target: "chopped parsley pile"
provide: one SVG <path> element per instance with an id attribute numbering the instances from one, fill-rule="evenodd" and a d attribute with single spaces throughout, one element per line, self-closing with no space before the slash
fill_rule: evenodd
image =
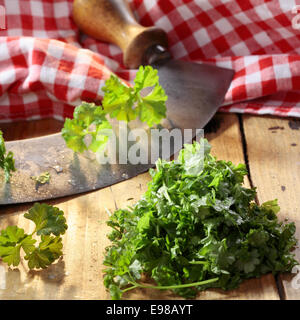
<path id="1" fill-rule="evenodd" d="M 259 206 L 255 202 L 256 190 L 243 187 L 243 180 L 247 172 L 244 164 L 235 165 L 228 161 L 218 161 L 210 153 L 210 145 L 203 139 L 199 142 L 187 146 L 181 151 L 178 160 L 169 162 L 161 160 L 156 161 L 156 170 L 150 170 L 152 179 L 144 196 L 132 208 L 118 210 L 111 215 L 107 223 L 113 230 L 108 236 L 112 243 L 106 250 L 104 263 L 107 267 L 105 271 L 104 284 L 109 291 L 112 299 L 121 299 L 125 292 L 141 287 L 145 288 L 168 289 L 185 298 L 194 298 L 199 291 L 209 288 L 221 288 L 225 290 L 236 288 L 245 279 L 256 277 L 271 272 L 275 275 L 282 272 L 289 272 L 298 264 L 292 251 L 297 242 L 295 235 L 295 223 L 278 222 L 277 214 L 280 209 L 276 200 L 266 202 Z M 143 274 L 154 280 L 155 285 L 147 285 L 140 280 Z M 201 148 L 204 148 L 204 160 L 201 156 Z"/>

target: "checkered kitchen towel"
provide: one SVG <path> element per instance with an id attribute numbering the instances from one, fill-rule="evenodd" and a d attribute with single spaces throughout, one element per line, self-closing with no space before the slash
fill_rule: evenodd
<path id="1" fill-rule="evenodd" d="M 171 51 L 175 59 L 209 63 L 228 68 L 232 68 L 237 72 L 220 111 L 300 117 L 300 14 L 300 2 L 293 0 L 131 0 L 130 4 L 139 22 L 145 26 L 155 25 L 162 28 L 167 32 Z M 5 8 L 5 29 L 0 29 L 0 121 L 11 121 L 19 119 L 37 119 L 49 117 L 60 119 L 72 116 L 73 108 L 82 101 L 100 101 L 102 96 L 101 88 L 112 70 L 121 78 L 131 81 L 134 77 L 137 70 L 126 70 L 122 64 L 122 53 L 118 47 L 97 41 L 88 37 L 80 42 L 78 30 L 71 18 L 73 0 L 0 0 L 0 28 L 4 27 L 3 13 Z"/>

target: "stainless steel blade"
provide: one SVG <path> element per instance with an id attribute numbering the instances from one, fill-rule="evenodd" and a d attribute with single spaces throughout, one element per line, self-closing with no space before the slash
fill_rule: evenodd
<path id="1" fill-rule="evenodd" d="M 14 153 L 17 171 L 12 175 L 10 183 L 5 183 L 1 180 L 0 195 L 0 204 L 23 203 L 57 198 L 81 193 L 105 187 L 137 175 L 145 171 L 150 167 L 139 165 L 100 165 L 92 153 L 78 154 L 67 148 L 65 142 L 60 133 L 51 135 L 37 138 L 15 141 L 7 143 L 7 149 Z M 50 172 L 51 177 L 49 183 L 42 185 L 37 185 L 35 181 L 30 178 L 36 176 L 46 171 Z"/>
<path id="2" fill-rule="evenodd" d="M 159 81 L 169 98 L 167 103 L 168 109 L 168 118 L 171 119 L 174 126 L 180 128 L 203 128 L 215 114 L 222 102 L 231 82 L 234 72 L 228 69 L 213 66 L 213 65 L 193 63 L 179 60 L 169 60 L 162 64 L 153 65 L 153 67 L 158 69 Z"/>
<path id="3" fill-rule="evenodd" d="M 101 165 L 93 153 L 77 154 L 67 148 L 61 134 L 55 134 L 47 136 L 31 139 L 8 142 L 6 148 L 14 153 L 17 171 L 13 174 L 10 183 L 0 182 L 0 204 L 7 204 L 32 202 L 78 194 L 102 188 L 133 177 L 148 170 L 153 164 L 150 160 L 151 146 L 149 142 L 144 150 L 148 149 L 149 164 L 109 164 Z M 167 119 L 162 122 L 162 127 L 169 129 L 175 128 L 184 129 L 200 129 L 204 127 L 216 112 L 221 103 L 233 77 L 233 71 L 208 65 L 171 60 L 161 66 L 156 66 L 159 70 L 160 81 L 169 98 L 167 102 Z M 49 171 L 51 175 L 50 183 L 38 185 L 29 177 L 38 175 L 45 171 Z M 129 129 L 145 127 L 141 122 L 135 121 L 130 124 Z M 119 129 L 119 124 L 115 121 L 113 125 L 116 133 Z M 178 150 L 171 146 L 170 155 L 175 154 Z M 119 133 L 117 144 L 121 145 L 122 138 Z M 150 141 L 150 130 L 148 130 L 148 140 Z M 128 145 L 128 149 L 132 146 Z"/>

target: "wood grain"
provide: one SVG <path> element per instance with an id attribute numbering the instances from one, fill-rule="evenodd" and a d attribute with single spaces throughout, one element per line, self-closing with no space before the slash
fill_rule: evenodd
<path id="1" fill-rule="evenodd" d="M 277 198 L 281 209 L 279 216 L 280 220 L 288 219 L 295 222 L 296 226 L 296 237 L 300 240 L 300 200 L 299 196 L 300 188 L 300 121 L 291 119 L 283 119 L 268 117 L 259 117 L 243 116 L 246 141 L 251 176 L 254 186 L 257 186 L 258 198 L 260 203 Z M 288 274 L 280 276 L 283 286 L 285 292 L 283 294 L 285 299 L 300 299 L 300 289 L 292 288 L 293 279 L 297 274 Z M 300 260 L 300 251 L 298 247 L 295 252 L 298 260 Z M 300 280 L 298 286 L 300 286 Z"/>
<path id="2" fill-rule="evenodd" d="M 63 258 L 46 270 L 29 271 L 25 263 L 18 268 L 9 268 L 4 264 L 0 262 L 0 299 L 82 299 L 110 299 L 102 283 L 103 268 L 102 264 L 104 249 L 110 242 L 106 237 L 109 230 L 105 223 L 107 219 L 108 211 L 112 212 L 117 208 L 123 208 L 137 201 L 145 191 L 150 177 L 148 173 L 101 190 L 82 195 L 46 202 L 57 206 L 65 212 L 69 228 L 63 237 L 64 253 Z M 242 144 L 237 115 L 220 114 L 214 119 L 219 125 L 217 130 L 208 134 L 207 137 L 212 145 L 213 154 L 220 159 L 230 160 L 236 164 L 244 161 Z M 225 292 L 221 290 L 208 290 L 198 295 L 198 299 L 279 299 L 275 281 L 272 275 L 267 275 L 258 279 L 252 279 L 245 282 L 236 290 Z M 31 205 L 16 205 L 0 207 L 0 223 L 1 229 L 10 224 L 17 224 L 27 230 L 32 230 L 33 226 L 31 222 L 23 218 L 23 214 Z M 129 299 L 179 299 L 169 292 L 160 292 L 156 290 L 137 290 L 123 297 Z M 14 125 L 10 125 L 9 132 L 14 132 Z M 30 132 L 31 136 L 39 132 Z"/>

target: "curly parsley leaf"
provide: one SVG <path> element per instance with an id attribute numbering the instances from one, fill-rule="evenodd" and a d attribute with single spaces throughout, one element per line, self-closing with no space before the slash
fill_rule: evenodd
<path id="1" fill-rule="evenodd" d="M 23 229 L 16 226 L 8 226 L 6 229 L 1 231 L 0 242 L 2 244 L 10 243 L 13 244 L 19 243 L 24 237 L 24 233 L 25 234 Z"/>
<path id="2" fill-rule="evenodd" d="M 8 226 L 6 229 L 1 231 L 0 242 L 0 256 L 4 262 L 5 262 L 9 265 L 17 266 L 19 264 L 20 260 L 20 255 L 21 243 L 25 236 L 24 230 L 15 226 Z"/>
<path id="3" fill-rule="evenodd" d="M 31 253 L 26 255 L 24 259 L 28 260 L 28 266 L 30 269 L 39 268 L 45 269 L 46 268 L 50 265 L 51 265 L 54 260 L 52 257 L 51 252 L 47 251 L 48 250 L 43 251 L 38 248 L 35 248 Z"/>
<path id="4" fill-rule="evenodd" d="M 124 121 L 128 122 L 137 118 L 137 113 L 133 108 L 135 100 L 134 92 L 133 88 L 132 88 L 121 82 L 117 76 L 111 74 L 111 77 L 105 82 L 105 86 L 102 88 L 104 95 L 102 102 L 103 107 L 104 111 L 108 113 L 111 118 L 115 118 L 120 121 Z"/>
<path id="5" fill-rule="evenodd" d="M 30 269 L 37 268 L 45 268 L 51 264 L 61 256 L 63 247 L 61 235 L 64 234 L 67 227 L 63 212 L 57 208 L 44 204 L 36 203 L 24 216 L 33 221 L 36 225 L 34 232 L 30 234 L 25 233 L 24 229 L 14 226 L 9 226 L 5 229 L 1 231 L 0 238 L 0 258 L 9 265 L 18 266 L 20 262 L 20 254 L 22 248 L 25 253 L 25 259 L 28 260 L 28 265 Z M 40 241 L 37 247 L 35 245 L 37 240 L 32 237 L 34 234 L 41 235 Z"/>
<path id="6" fill-rule="evenodd" d="M 32 235 L 27 235 L 22 241 L 21 246 L 25 253 L 27 254 L 31 253 L 35 248 L 35 246 L 34 244 L 38 241 L 34 239 L 33 240 Z"/>
<path id="7" fill-rule="evenodd" d="M 95 152 L 100 148 L 105 145 L 108 140 L 108 136 L 105 135 L 105 129 L 111 129 L 111 126 L 109 122 L 106 118 L 106 112 L 104 112 L 101 106 L 97 106 L 93 103 L 84 102 L 75 108 L 74 114 L 74 118 L 72 119 L 67 118 L 65 121 L 64 126 L 62 130 L 62 136 L 66 142 L 67 146 L 76 152 L 82 153 L 86 150 L 91 150 Z M 86 136 L 91 136 L 92 140 L 89 144 L 86 141 Z"/>
<path id="8" fill-rule="evenodd" d="M 63 211 L 56 207 L 50 206 L 46 204 L 35 203 L 33 207 L 26 214 L 25 212 L 24 217 L 33 221 L 36 225 L 36 231 L 37 235 L 48 235 L 53 234 L 57 236 L 64 234 L 67 229 L 66 219 L 65 219 Z"/>
<path id="9" fill-rule="evenodd" d="M 19 245 L 15 246 L 10 246 L 0 247 L 0 256 L 1 256 L 3 261 L 7 263 L 10 267 L 10 265 L 16 266 L 19 265 L 20 261 L 20 250 L 21 246 Z"/>
<path id="10" fill-rule="evenodd" d="M 0 167 L 4 170 L 5 180 L 7 182 L 9 182 L 11 175 L 12 172 L 16 171 L 15 165 L 15 161 L 13 155 L 13 154 L 10 150 L 7 154 L 5 144 L 2 131 L 0 131 Z"/>
<path id="11" fill-rule="evenodd" d="M 243 187 L 243 178 L 248 173 L 244 164 L 234 165 L 231 161 L 218 160 L 210 154 L 210 145 L 203 139 L 198 142 L 184 147 L 177 160 L 171 161 L 157 160 L 156 169 L 150 169 L 152 179 L 144 196 L 131 208 L 118 210 L 111 215 L 106 224 L 114 229 L 108 236 L 112 243 L 106 249 L 104 263 L 107 267 L 105 271 L 104 285 L 110 292 L 112 299 L 120 299 L 125 292 L 138 288 L 168 289 L 185 298 L 194 298 L 198 292 L 207 288 L 219 288 L 228 290 L 238 287 L 241 282 L 248 278 L 257 277 L 270 272 L 277 274 L 281 272 L 290 272 L 295 265 L 300 264 L 295 259 L 295 254 L 291 251 L 297 243 L 295 236 L 295 224 L 279 222 L 277 214 L 280 210 L 276 199 L 259 205 L 255 203 L 256 190 Z M 155 286 L 147 286 L 140 280 L 143 274 L 155 281 Z"/>
<path id="12" fill-rule="evenodd" d="M 147 123 L 149 127 L 160 123 L 162 119 L 166 117 L 166 106 L 167 96 L 164 90 L 159 83 L 159 78 L 157 74 L 157 70 L 152 68 L 151 66 L 140 66 L 135 78 L 133 87 L 130 87 L 120 81 L 116 76 L 112 75 L 110 79 L 106 81 L 105 85 L 102 90 L 104 91 L 103 106 L 104 110 L 109 113 L 110 117 L 129 122 L 139 117 L 141 121 Z M 142 95 L 142 89 L 153 87 L 150 93 L 146 96 Z"/>
<path id="13" fill-rule="evenodd" d="M 37 268 L 46 268 L 50 265 L 63 254 L 62 251 L 63 246 L 62 243 L 62 238 L 60 237 L 47 236 L 41 235 L 41 241 L 38 248 L 34 248 L 34 250 L 28 253 L 25 257 L 26 260 L 28 260 L 28 265 L 30 269 Z"/>

